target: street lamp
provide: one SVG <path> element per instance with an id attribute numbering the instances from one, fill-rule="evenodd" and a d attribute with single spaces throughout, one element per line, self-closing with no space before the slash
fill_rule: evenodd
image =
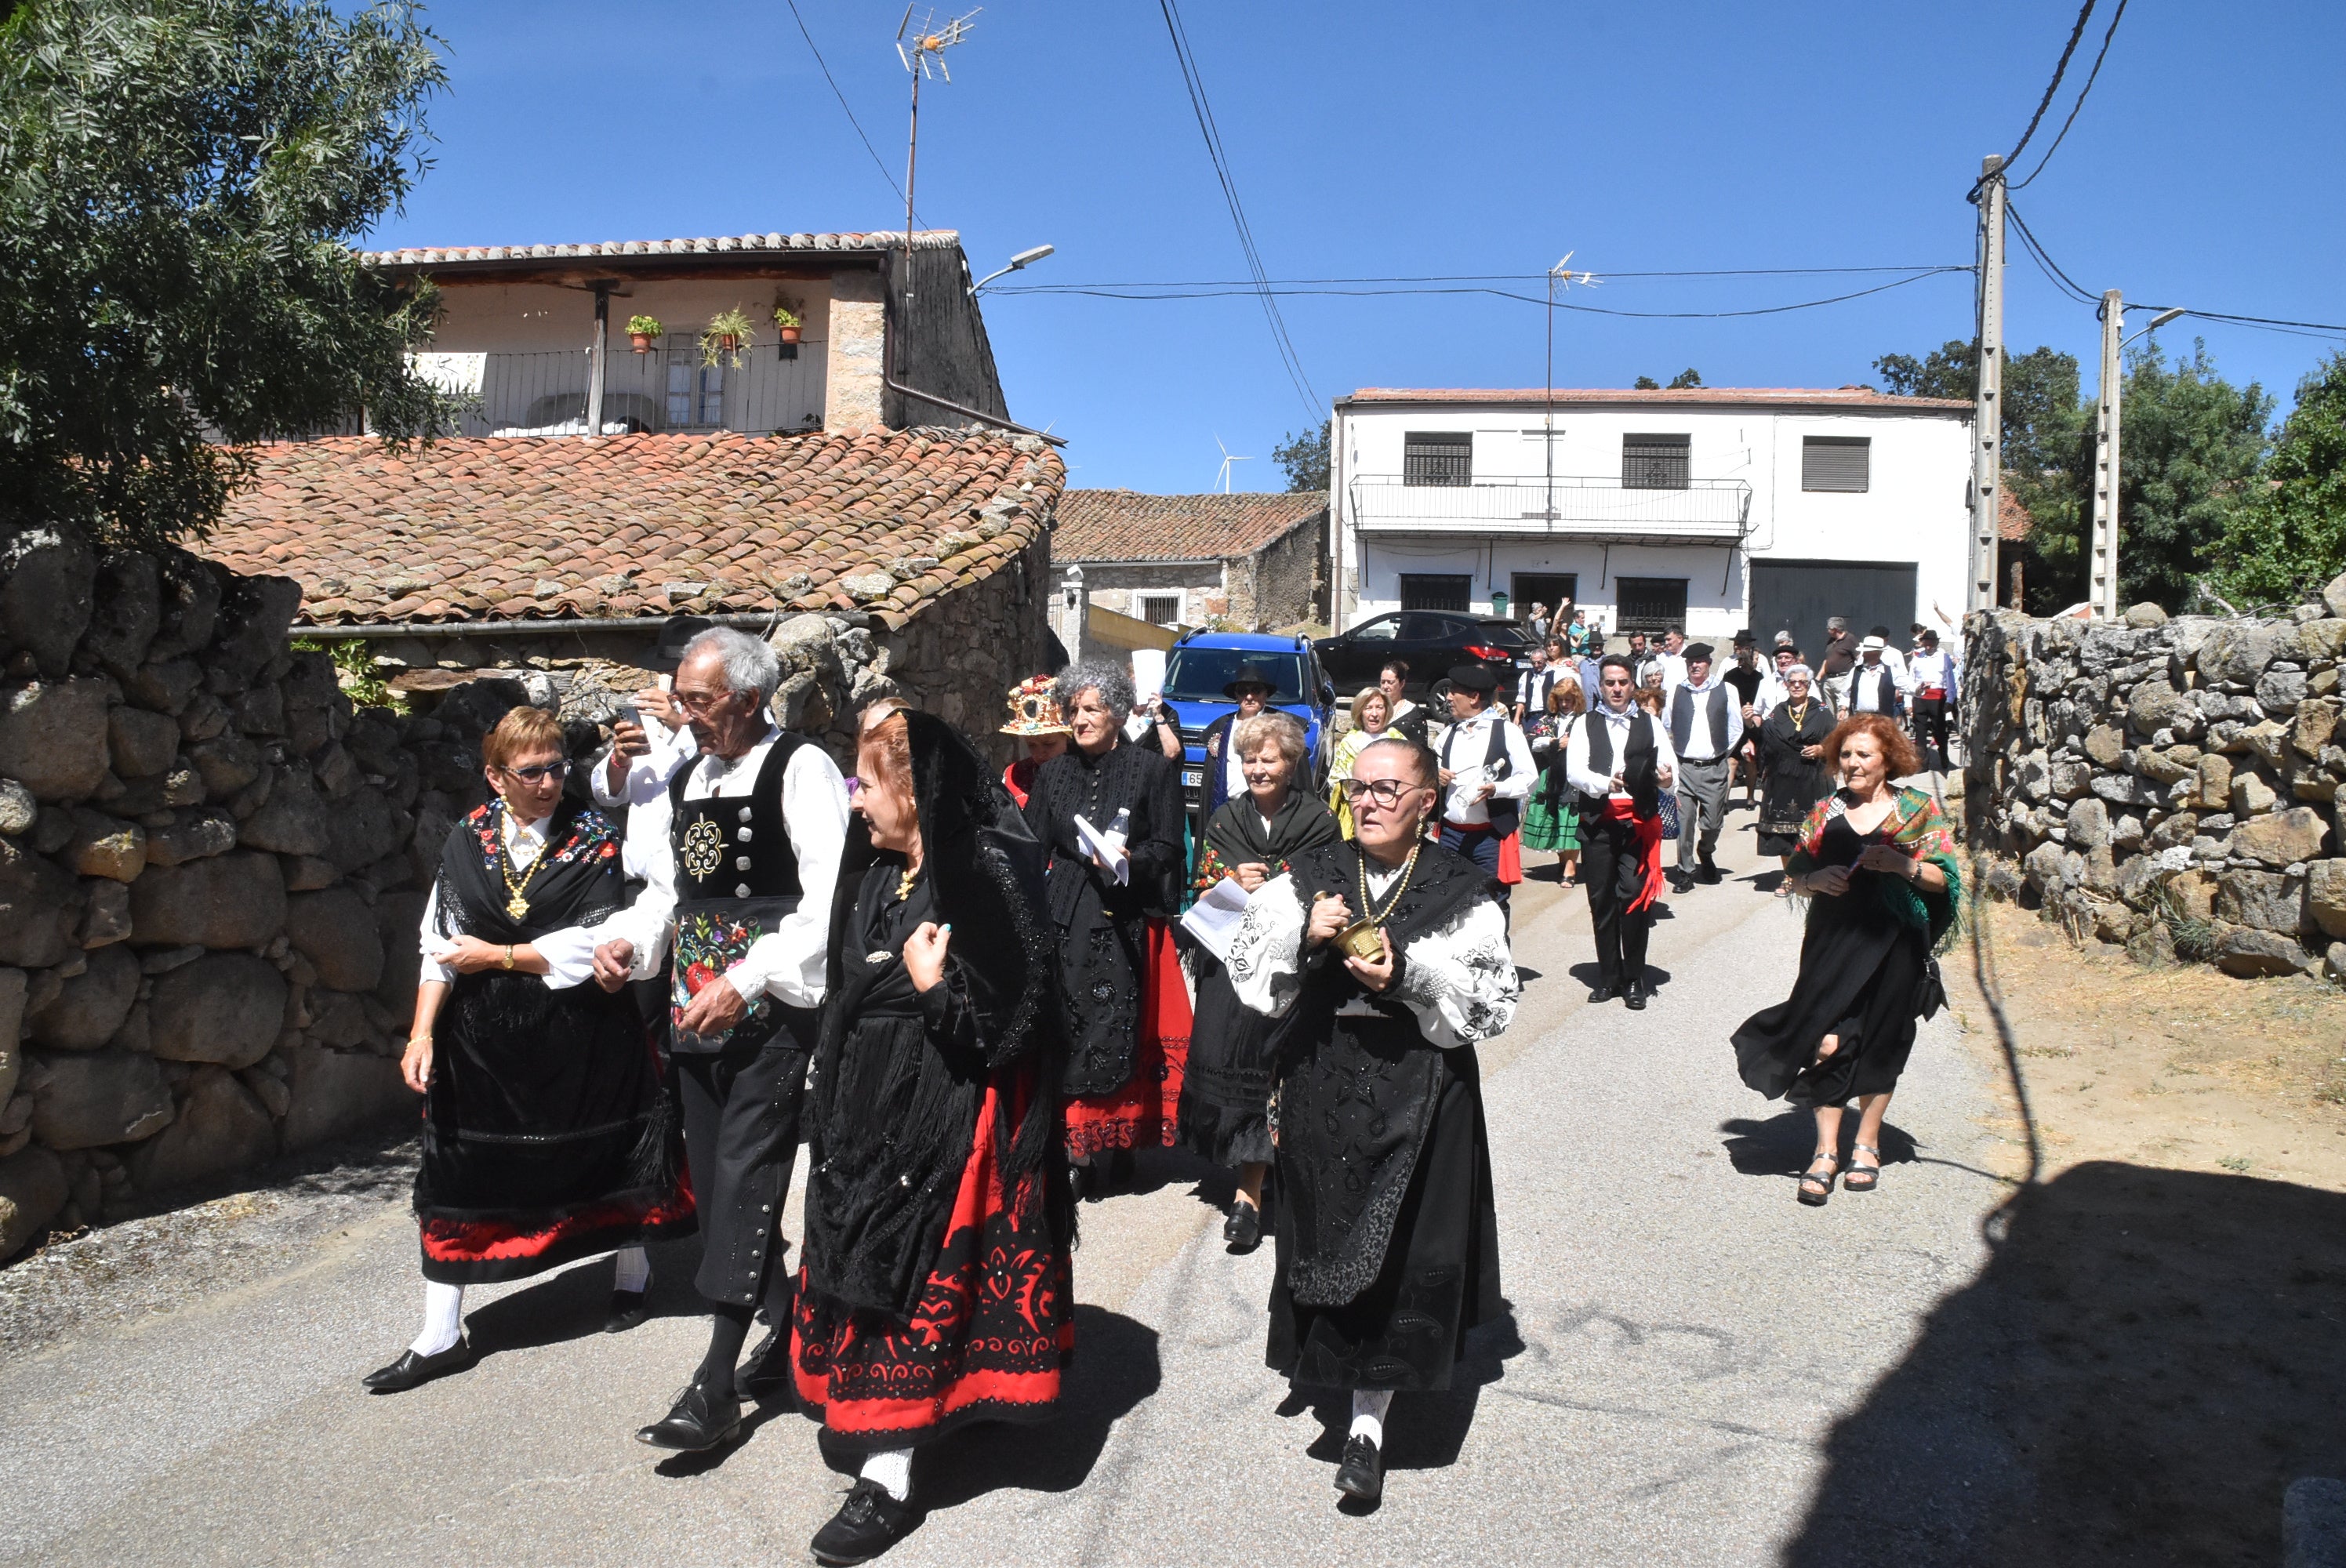
<path id="1" fill-rule="evenodd" d="M 2156 315 L 2146 327 L 2125 339 L 2120 347 L 2127 346 L 2161 327 L 2168 324 L 2188 313 L 2185 308 L 2177 307 L 2168 309 Z"/>
<path id="2" fill-rule="evenodd" d="M 971 292 L 973 296 L 993 280 L 1010 272 L 1021 270 L 1055 253 L 1055 247 L 1046 243 L 1014 255 L 1006 266 L 997 270 L 972 286 Z"/>

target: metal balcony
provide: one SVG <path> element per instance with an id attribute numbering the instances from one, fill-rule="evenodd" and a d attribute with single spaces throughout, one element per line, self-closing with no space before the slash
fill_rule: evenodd
<path id="1" fill-rule="evenodd" d="M 607 355 L 601 433 L 730 431 L 759 434 L 818 428 L 823 412 L 826 361 L 821 344 L 801 344 L 796 358 L 781 359 L 770 341 L 741 351 L 738 367 L 726 358 L 708 367 L 691 341 L 664 341 L 644 354 L 632 351 L 622 339 Z M 593 351 L 582 349 L 529 352 L 434 352 L 416 355 L 417 369 L 458 402 L 460 433 L 468 436 L 555 436 L 585 434 Z"/>
<path id="2" fill-rule="evenodd" d="M 1549 535 L 1606 542 L 1736 543 L 1749 529 L 1751 486 L 1744 480 L 1690 478 L 1680 487 L 1631 487 L 1617 475 L 1493 480 L 1455 485 L 1408 484 L 1398 475 L 1367 475 L 1352 480 L 1347 487 L 1352 525 L 1365 534 L 1450 536 L 1464 535 Z"/>

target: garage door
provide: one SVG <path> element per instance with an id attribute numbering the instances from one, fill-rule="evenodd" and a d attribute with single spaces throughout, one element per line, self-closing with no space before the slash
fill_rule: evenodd
<path id="1" fill-rule="evenodd" d="M 1770 560 L 1751 563 L 1750 628 L 1764 652 L 1780 630 L 1790 629 L 1809 659 L 1820 657 L 1825 642 L 1825 621 L 1831 616 L 1844 616 L 1854 635 L 1862 636 L 1876 624 L 1891 627 L 1894 646 L 1904 647 L 1909 626 L 1917 618 L 1917 569 L 1914 563 Z"/>

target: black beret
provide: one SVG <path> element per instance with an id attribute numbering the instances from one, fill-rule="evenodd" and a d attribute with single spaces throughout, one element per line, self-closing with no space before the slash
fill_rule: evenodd
<path id="1" fill-rule="evenodd" d="M 1712 645 L 1706 643 L 1693 643 L 1686 646 L 1682 651 L 1682 657 L 1690 661 L 1711 661 L 1715 656 Z"/>
<path id="2" fill-rule="evenodd" d="M 1496 676 L 1486 665 L 1476 663 L 1454 667 L 1448 674 L 1454 687 L 1482 693 L 1495 692 L 1499 683 Z"/>

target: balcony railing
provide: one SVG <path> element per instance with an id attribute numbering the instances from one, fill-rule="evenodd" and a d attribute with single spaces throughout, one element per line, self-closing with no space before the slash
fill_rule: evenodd
<path id="1" fill-rule="evenodd" d="M 821 344 L 800 344 L 797 358 L 781 359 L 771 342 L 741 351 L 738 367 L 727 357 L 707 367 L 694 343 L 679 340 L 640 354 L 619 345 L 607 354 L 602 406 L 602 433 L 732 431 L 757 434 L 819 426 L 824 407 L 825 358 Z M 435 353 L 417 356 L 420 370 L 460 402 L 463 435 L 560 435 L 586 433 L 592 351 L 581 349 L 535 352 Z"/>
<path id="2" fill-rule="evenodd" d="M 1748 531 L 1751 488 L 1740 479 L 1688 479 L 1683 489 L 1626 487 L 1618 475 L 1481 481 L 1460 486 L 1408 484 L 1396 475 L 1363 475 L 1347 485 L 1353 526 L 1366 533 L 1555 535 L 1604 540 L 1637 539 L 1735 542 Z"/>

